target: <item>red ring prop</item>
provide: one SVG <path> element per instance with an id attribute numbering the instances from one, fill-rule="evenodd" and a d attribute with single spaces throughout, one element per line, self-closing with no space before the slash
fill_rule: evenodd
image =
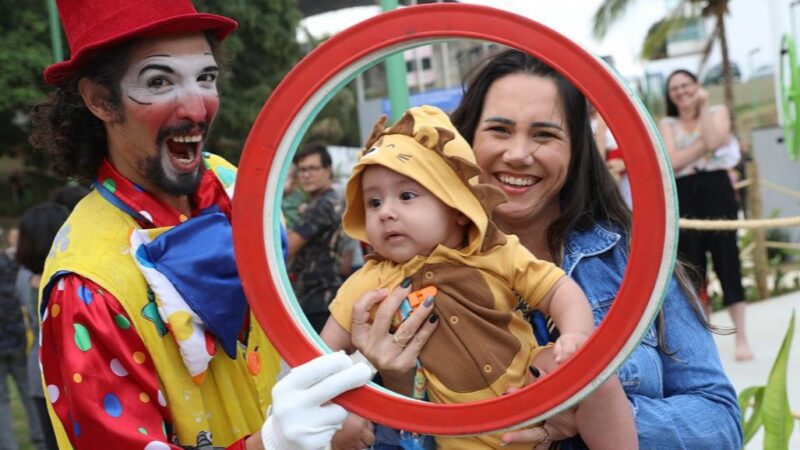
<path id="1" fill-rule="evenodd" d="M 629 260 L 633 269 L 626 273 L 617 298 L 606 319 L 575 356 L 560 366 L 553 374 L 514 394 L 479 402 L 445 405 L 420 402 L 367 386 L 341 395 L 335 401 L 354 413 L 396 428 L 428 434 L 447 435 L 473 434 L 499 430 L 540 419 L 571 406 L 609 376 L 635 346 L 654 317 L 674 259 L 675 203 L 669 201 L 673 194 L 663 150 L 659 154 L 656 147 L 660 142 L 629 94 L 600 61 L 563 36 L 529 19 L 492 8 L 460 4 L 432 4 L 405 8 L 377 16 L 336 35 L 300 61 L 275 90 L 260 113 L 247 139 L 240 166 L 233 211 L 234 244 L 244 289 L 257 318 L 282 357 L 293 367 L 320 355 L 321 351 L 296 323 L 290 310 L 283 304 L 279 287 L 268 271 L 267 238 L 274 238 L 273 226 L 264 220 L 273 213 L 264 209 L 270 171 L 283 162 L 275 159 L 283 142 L 288 139 L 295 117 L 313 96 L 343 70 L 365 59 L 368 55 L 425 41 L 459 38 L 491 41 L 525 51 L 551 65 L 584 92 L 612 129 L 624 153 L 634 195 L 634 222 Z"/>

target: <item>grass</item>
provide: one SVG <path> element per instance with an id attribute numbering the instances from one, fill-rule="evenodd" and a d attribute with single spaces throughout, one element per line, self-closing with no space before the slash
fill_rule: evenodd
<path id="1" fill-rule="evenodd" d="M 20 450 L 34 450 L 34 447 L 29 438 L 28 421 L 26 413 L 20 399 L 20 394 L 16 385 L 9 376 L 5 381 L 9 387 L 11 400 L 11 404 L 14 434 L 17 438 L 18 445 Z M 6 433 L 8 430 L 0 430 L 0 432 Z"/>

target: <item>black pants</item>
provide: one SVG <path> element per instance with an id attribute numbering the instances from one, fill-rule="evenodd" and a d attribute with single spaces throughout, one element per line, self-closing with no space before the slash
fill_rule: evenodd
<path id="1" fill-rule="evenodd" d="M 736 231 L 727 231 L 680 230 L 678 248 L 679 257 L 691 265 L 694 270 L 689 274 L 699 293 L 705 281 L 707 269 L 707 253 L 711 254 L 713 269 L 720 281 L 723 293 L 723 301 L 726 306 L 744 300 L 744 292 L 741 280 L 741 268 Z M 733 188 L 726 170 L 708 171 L 675 179 L 679 202 L 680 217 L 696 219 L 737 219 L 738 206 Z"/>
<path id="2" fill-rule="evenodd" d="M 48 450 L 58 450 L 57 440 L 54 434 L 53 428 L 47 409 L 45 397 L 32 397 L 32 400 L 37 411 L 44 436 L 46 446 Z"/>

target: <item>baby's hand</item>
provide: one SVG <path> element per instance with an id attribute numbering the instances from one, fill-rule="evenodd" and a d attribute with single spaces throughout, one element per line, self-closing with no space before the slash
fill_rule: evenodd
<path id="1" fill-rule="evenodd" d="M 553 348 L 553 352 L 556 363 L 562 363 L 572 355 L 586 341 L 587 337 L 585 334 L 577 332 L 563 333 L 557 340 Z"/>

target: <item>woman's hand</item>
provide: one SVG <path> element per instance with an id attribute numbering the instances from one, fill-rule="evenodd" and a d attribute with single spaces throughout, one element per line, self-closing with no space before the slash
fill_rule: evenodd
<path id="1" fill-rule="evenodd" d="M 695 91 L 694 96 L 695 103 L 698 113 L 699 114 L 708 104 L 708 98 L 709 96 L 707 91 L 702 87 L 698 85 Z"/>
<path id="2" fill-rule="evenodd" d="M 538 426 L 530 428 L 522 429 L 505 433 L 502 437 L 503 443 L 511 443 L 520 442 L 533 443 L 533 449 L 545 449 L 549 448 L 551 442 L 567 439 L 577 435 L 577 428 L 575 408 L 571 408 L 547 419 Z M 545 370 L 532 368 L 531 373 L 528 378 L 528 384 L 530 384 L 547 374 L 543 371 Z M 518 388 L 510 388 L 507 393 L 512 393 L 518 391 Z"/>
<path id="3" fill-rule="evenodd" d="M 421 350 L 437 326 L 438 316 L 433 313 L 433 297 L 426 299 L 421 306 L 415 309 L 393 334 L 389 332 L 392 318 L 405 297 L 410 293 L 410 284 L 405 282 L 388 294 L 386 289 L 379 289 L 367 292 L 353 306 L 351 333 L 352 344 L 378 369 L 386 387 L 400 393 L 410 394 L 413 383 L 413 376 L 416 366 L 416 360 Z M 373 321 L 370 323 L 370 311 L 379 303 Z"/>
<path id="4" fill-rule="evenodd" d="M 332 450 L 360 450 L 365 449 L 375 443 L 375 437 L 372 423 L 368 420 L 354 414 L 350 414 L 343 424 L 342 429 L 335 433 L 331 445 Z"/>

